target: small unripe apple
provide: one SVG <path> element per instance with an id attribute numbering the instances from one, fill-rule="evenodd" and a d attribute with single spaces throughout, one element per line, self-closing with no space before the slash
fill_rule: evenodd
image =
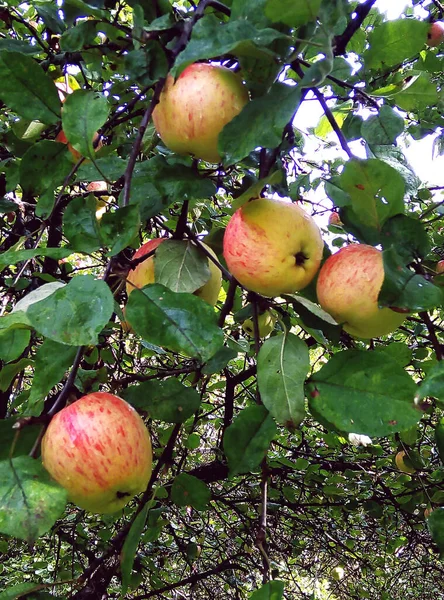
<path id="1" fill-rule="evenodd" d="M 112 513 L 122 508 L 137 494 L 145 490 L 150 479 L 152 467 L 152 452 L 150 435 L 142 419 L 131 405 L 115 395 L 103 392 L 96 392 L 84 396 L 60 411 L 52 419 L 42 440 L 42 457 L 43 465 L 55 480 L 68 491 L 68 498 L 80 507 L 94 513 Z"/>
<path id="2" fill-rule="evenodd" d="M 436 47 L 440 45 L 440 44 L 444 42 L 444 23 L 440 22 L 433 22 L 430 26 L 427 36 L 427 44 L 431 47 Z"/>
<path id="3" fill-rule="evenodd" d="M 405 463 L 406 452 L 405 451 L 401 451 L 396 454 L 395 459 L 395 463 L 398 469 L 403 472 L 405 473 L 412 474 L 416 472 L 415 468 Z"/>
<path id="4" fill-rule="evenodd" d="M 250 290 L 269 297 L 293 293 L 307 286 L 318 271 L 323 252 L 323 243 L 320 231 L 314 220 L 297 204 L 285 201 L 265 198 L 257 198 L 245 204 L 233 214 L 226 229 L 223 242 L 224 255 L 228 268 L 241 285 Z"/>
<path id="5" fill-rule="evenodd" d="M 175 81 L 172 76 L 168 76 L 158 104 L 153 112 L 154 125 L 164 144 L 171 150 L 180 154 L 189 154 L 212 163 L 220 162 L 221 158 L 218 149 L 218 137 L 224 126 L 238 115 L 249 99 L 247 89 L 238 74 L 224 67 L 203 63 L 196 63 L 187 67 Z"/>
<path id="6" fill-rule="evenodd" d="M 388 308 L 378 308 L 378 298 L 384 279 L 384 270 L 382 254 L 377 248 L 363 244 L 352 244 L 342 248 L 327 259 L 321 268 L 317 282 L 317 296 L 321 307 L 343 326 L 344 330 L 353 336 L 365 339 L 386 335 L 398 328 L 405 319 L 407 315 Z"/>
<path id="7" fill-rule="evenodd" d="M 141 262 L 133 269 L 128 273 L 126 286 L 126 290 L 128 295 L 132 292 L 134 288 L 141 288 L 155 281 L 154 254 L 153 255 Z M 200 297 L 208 303 L 214 306 L 217 301 L 221 287 L 222 279 L 221 271 L 212 261 L 208 259 L 208 264 L 210 271 L 210 279 L 200 288 L 193 293 Z M 156 238 L 145 243 L 135 253 L 133 259 L 141 258 L 150 252 L 155 251 L 159 244 L 165 241 L 165 238 Z M 216 258 L 215 253 L 208 246 L 204 244 L 205 248 Z"/>
<path id="8" fill-rule="evenodd" d="M 273 330 L 277 319 L 275 315 L 268 310 L 258 315 L 257 322 L 258 320 L 258 331 L 259 337 L 265 337 L 270 334 Z M 248 318 L 243 322 L 242 327 L 245 333 L 251 336 L 254 336 L 254 323 L 252 318 Z"/>
<path id="9" fill-rule="evenodd" d="M 338 213 L 333 211 L 333 212 L 330 213 L 328 221 L 328 225 L 332 225 L 341 226 L 342 224 L 342 222 Z"/>

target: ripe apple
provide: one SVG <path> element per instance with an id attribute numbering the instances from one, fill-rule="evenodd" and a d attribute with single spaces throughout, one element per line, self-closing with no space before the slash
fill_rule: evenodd
<path id="1" fill-rule="evenodd" d="M 298 205 L 287 201 L 264 198 L 257 198 L 244 205 L 233 214 L 226 229 L 223 244 L 225 260 L 231 273 L 245 287 L 264 296 L 278 296 L 285 293 L 292 293 L 307 286 L 318 271 L 323 252 L 323 243 L 320 231 L 313 219 Z"/>
<path id="2" fill-rule="evenodd" d="M 424 516 L 427 520 L 429 518 L 433 511 L 433 508 L 431 507 L 427 507 L 424 511 Z"/>
<path id="3" fill-rule="evenodd" d="M 342 324 L 345 331 L 353 336 L 366 339 L 388 334 L 400 326 L 407 316 L 388 308 L 378 308 L 378 296 L 384 280 L 384 271 L 382 253 L 376 248 L 363 244 L 353 244 L 343 248 L 328 258 L 321 268 L 317 282 L 317 297 L 322 308 L 332 316 L 337 322 Z"/>
<path id="4" fill-rule="evenodd" d="M 134 287 L 141 288 L 155 281 L 154 255 L 140 263 L 128 273 L 126 287 L 127 294 L 130 294 Z M 208 260 L 210 272 L 210 279 L 200 288 L 193 293 L 200 297 L 212 306 L 216 304 L 221 286 L 222 278 L 221 271 L 212 261 Z M 142 245 L 136 252 L 133 258 L 137 259 L 154 250 L 166 239 L 164 238 L 158 238 L 149 241 Z M 208 246 L 204 244 L 206 249 L 216 258 L 215 253 Z"/>
<path id="5" fill-rule="evenodd" d="M 277 319 L 275 315 L 267 310 L 262 313 L 258 315 L 258 331 L 259 337 L 265 337 L 269 335 L 273 330 Z M 251 336 L 254 336 L 254 326 L 253 319 L 249 318 L 243 322 L 242 327 L 245 333 Z"/>
<path id="6" fill-rule="evenodd" d="M 409 465 L 405 463 L 405 459 L 406 453 L 405 451 L 401 451 L 396 454 L 395 459 L 395 463 L 398 469 L 403 472 L 406 473 L 411 474 L 416 472 L 416 469 Z"/>
<path id="7" fill-rule="evenodd" d="M 441 260 L 437 263 L 436 268 L 436 272 L 437 274 L 441 274 L 444 273 L 444 260 Z"/>
<path id="8" fill-rule="evenodd" d="M 218 137 L 224 126 L 240 113 L 249 98 L 247 89 L 238 75 L 229 69 L 219 66 L 203 63 L 196 63 L 187 67 L 175 81 L 172 76 L 168 76 L 158 104 L 153 113 L 153 119 L 156 130 L 167 147 L 171 150 L 180 154 L 191 154 L 198 158 L 214 163 L 220 162 L 221 158 L 218 149 Z"/>
<path id="9" fill-rule="evenodd" d="M 433 22 L 430 26 L 427 36 L 427 42 L 428 46 L 432 47 L 436 47 L 440 45 L 440 44 L 444 42 L 444 23 L 440 22 Z"/>
<path id="10" fill-rule="evenodd" d="M 66 407 L 54 416 L 42 440 L 42 460 L 45 467 L 54 479 L 68 491 L 68 498 L 80 507 L 94 513 L 112 513 L 124 507 L 133 496 L 145 490 L 150 479 L 152 467 L 152 452 L 150 435 L 143 421 L 133 407 L 120 398 L 110 393 L 96 392 L 87 395 Z"/>

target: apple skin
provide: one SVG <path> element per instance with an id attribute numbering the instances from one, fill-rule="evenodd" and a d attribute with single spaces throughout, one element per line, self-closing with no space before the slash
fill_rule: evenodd
<path id="1" fill-rule="evenodd" d="M 145 490 L 150 479 L 152 468 L 152 451 L 150 435 L 143 421 L 133 407 L 117 396 L 103 392 L 96 392 L 85 396 L 63 409 L 53 417 L 42 440 L 42 457 L 43 465 L 54 479 L 68 491 L 68 498 L 80 507 L 91 512 L 100 514 L 113 513 L 121 509 L 137 494 Z"/>
<path id="2" fill-rule="evenodd" d="M 406 455 L 405 451 L 401 451 L 396 454 L 395 459 L 395 463 L 397 467 L 400 471 L 408 474 L 412 474 L 416 472 L 414 468 L 410 466 L 405 463 L 404 458 Z"/>
<path id="3" fill-rule="evenodd" d="M 338 213 L 336 212 L 331 212 L 328 219 L 328 225 L 342 226 L 342 222 Z"/>
<path id="4" fill-rule="evenodd" d="M 178 154 L 191 154 L 196 157 L 212 163 L 217 163 L 222 160 L 218 150 L 218 137 L 224 126 L 239 114 L 249 99 L 247 89 L 238 75 L 228 68 L 204 63 L 196 63 L 187 67 L 175 81 L 172 76 L 168 76 L 158 104 L 153 113 L 153 120 L 156 130 L 167 147 Z"/>
<path id="5" fill-rule="evenodd" d="M 318 271 L 323 253 L 323 243 L 320 231 L 313 219 L 299 205 L 281 200 L 258 198 L 244 205 L 233 214 L 226 229 L 223 242 L 224 256 L 229 270 L 243 287 L 268 297 L 278 296 L 285 293 L 290 294 L 306 287 Z"/>
<path id="6" fill-rule="evenodd" d="M 135 287 L 141 288 L 155 281 L 154 255 L 140 263 L 128 273 L 126 287 L 127 294 L 128 296 Z M 198 296 L 214 307 L 218 299 L 222 281 L 222 277 L 220 269 L 210 260 L 208 261 L 210 272 L 210 279 L 200 288 L 193 293 Z M 149 241 L 142 245 L 136 252 L 133 258 L 137 259 L 154 250 L 166 239 L 164 238 L 158 238 Z M 205 248 L 216 258 L 215 253 L 208 246 L 204 244 Z"/>
<path id="7" fill-rule="evenodd" d="M 384 271 L 382 253 L 377 249 L 371 246 L 363 244 L 353 244 L 343 248 L 328 258 L 323 265 L 320 270 L 317 282 L 317 295 L 320 306 L 327 312 L 339 323 L 343 324 L 343 329 L 352 336 L 365 339 L 389 334 L 399 327 L 406 318 L 406 314 L 397 312 L 388 308 L 378 308 L 378 296 L 384 280 Z"/>
<path id="8" fill-rule="evenodd" d="M 258 333 L 260 338 L 265 337 L 269 335 L 273 330 L 277 319 L 275 315 L 268 310 L 258 315 Z M 252 317 L 243 321 L 242 328 L 245 333 L 251 336 L 254 336 L 254 323 Z"/>
<path id="9" fill-rule="evenodd" d="M 444 273 L 444 260 L 441 260 L 437 263 L 436 268 L 436 272 L 437 274 L 441 274 Z"/>
<path id="10" fill-rule="evenodd" d="M 436 47 L 444 42 L 444 23 L 440 22 L 435 22 L 430 25 L 429 31 L 427 37 L 427 45 L 431 47 Z"/>

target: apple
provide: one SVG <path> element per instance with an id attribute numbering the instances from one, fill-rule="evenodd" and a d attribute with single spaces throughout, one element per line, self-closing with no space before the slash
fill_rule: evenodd
<path id="1" fill-rule="evenodd" d="M 56 136 L 55 141 L 63 144 L 67 144 L 69 150 L 73 158 L 74 162 L 76 162 L 82 158 L 81 153 L 74 148 L 68 141 L 66 135 L 62 129 Z M 100 141 L 97 147 L 96 145 L 95 151 L 97 152 L 102 145 Z M 94 135 L 93 140 L 94 142 L 98 137 L 97 131 Z"/>
<path id="2" fill-rule="evenodd" d="M 224 256 L 230 271 L 243 287 L 268 297 L 277 296 L 286 293 L 290 294 L 307 286 L 318 271 L 323 253 L 323 243 L 320 231 L 313 219 L 297 204 L 286 201 L 266 198 L 257 198 L 244 205 L 233 214 L 226 229 L 223 242 Z"/>
<path id="3" fill-rule="evenodd" d="M 444 273 L 444 260 L 441 260 L 437 263 L 436 268 L 436 272 L 437 274 L 441 274 Z"/>
<path id="4" fill-rule="evenodd" d="M 275 315 L 267 310 L 262 313 L 258 315 L 258 331 L 259 337 L 265 337 L 269 335 L 273 330 L 277 319 Z M 243 322 L 242 327 L 245 333 L 251 336 L 254 336 L 254 326 L 253 319 L 249 318 Z"/>
<path id="5" fill-rule="evenodd" d="M 155 281 L 154 255 L 141 262 L 133 269 L 128 273 L 126 287 L 128 296 L 134 288 L 141 288 Z M 208 303 L 214 306 L 217 301 L 222 281 L 221 271 L 212 261 L 208 259 L 210 274 L 210 279 L 200 288 L 193 293 L 200 297 Z M 164 242 L 166 238 L 158 238 L 149 241 L 142 245 L 135 253 L 133 259 L 141 258 L 143 256 L 156 249 L 160 243 Z M 205 248 L 216 258 L 216 254 L 208 246 L 204 244 Z"/>
<path id="6" fill-rule="evenodd" d="M 338 213 L 333 211 L 333 212 L 330 213 L 328 220 L 328 225 L 342 226 L 342 222 Z"/>
<path id="7" fill-rule="evenodd" d="M 249 99 L 247 89 L 238 74 L 224 67 L 205 63 L 196 63 L 187 67 L 175 81 L 172 76 L 168 76 L 158 104 L 153 113 L 153 119 L 156 130 L 167 147 L 178 154 L 189 154 L 209 162 L 218 163 L 221 159 L 218 149 L 218 137 L 224 126 L 239 114 Z"/>
<path id="8" fill-rule="evenodd" d="M 150 435 L 142 419 L 131 405 L 113 394 L 102 392 L 97 392 L 86 395 L 63 409 L 53 417 L 42 440 L 42 457 L 43 465 L 54 479 L 68 491 L 68 498 L 80 507 L 94 513 L 113 513 L 121 509 L 137 494 L 145 490 L 150 479 L 152 467 L 152 452 Z"/>
<path id="9" fill-rule="evenodd" d="M 382 253 L 377 249 L 371 246 L 363 244 L 353 244 L 342 248 L 326 260 L 320 270 L 317 282 L 317 297 L 322 308 L 332 316 L 337 322 L 342 324 L 345 331 L 355 337 L 367 339 L 388 334 L 398 328 L 406 318 L 406 314 L 397 312 L 389 308 L 378 308 L 378 298 L 384 279 L 384 271 Z"/>
<path id="10" fill-rule="evenodd" d="M 424 511 L 424 516 L 427 520 L 429 518 L 433 511 L 433 508 L 431 507 L 427 507 Z"/>
<path id="11" fill-rule="evenodd" d="M 427 42 L 428 46 L 432 47 L 436 47 L 440 45 L 440 44 L 444 42 L 444 22 L 433 22 L 430 26 L 427 36 Z"/>
<path id="12" fill-rule="evenodd" d="M 405 451 L 401 451 L 396 454 L 395 459 L 395 463 L 398 469 L 403 472 L 409 474 L 413 474 L 417 470 L 411 466 L 405 463 L 405 459 L 406 453 Z"/>

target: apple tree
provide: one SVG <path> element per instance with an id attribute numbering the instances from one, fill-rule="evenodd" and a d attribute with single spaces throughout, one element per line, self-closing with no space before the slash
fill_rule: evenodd
<path id="1" fill-rule="evenodd" d="M 395 18 L 388 18 L 381 0 L 58 0 L 0 1 L 0 600 L 28 599 L 187 598 L 283 599 L 423 599 L 442 594 L 444 538 L 444 180 L 421 178 L 406 158 L 407 148 L 430 148 L 430 167 L 444 155 L 444 5 L 436 0 L 411 0 Z M 117 395 L 138 410 L 150 432 L 154 462 L 148 485 L 115 513 L 82 511 L 42 465 L 40 444 L 54 415 L 94 391 Z M 359 245 L 377 250 L 379 285 L 367 272 L 366 254 L 332 281 L 338 294 L 324 311 L 317 293 L 317 273 L 344 249 Z M 240 229 L 233 232 L 233 214 L 243 227 L 261 198 L 306 212 L 316 225 L 293 226 L 284 213 L 272 218 L 256 213 L 254 252 Z M 301 269 L 319 249 L 317 262 L 304 286 L 289 288 L 283 260 Z M 362 325 L 369 301 L 377 325 L 380 314 L 390 321 L 383 334 L 347 326 L 350 318 Z M 123 434 L 113 453 L 127 452 L 124 419 L 112 423 L 106 435 Z M 199 90 L 192 85 L 199 72 L 225 73 Z M 180 91 L 159 119 L 167 89 Z M 100 446 L 86 422 L 80 435 Z M 255 285 L 266 273 L 278 287 Z M 353 308 L 349 298 L 358 279 L 361 287 Z M 234 276 L 230 267 L 234 253 L 242 264 Z M 345 300 L 347 316 L 337 308 Z M 84 449 L 84 461 L 96 456 Z"/>

